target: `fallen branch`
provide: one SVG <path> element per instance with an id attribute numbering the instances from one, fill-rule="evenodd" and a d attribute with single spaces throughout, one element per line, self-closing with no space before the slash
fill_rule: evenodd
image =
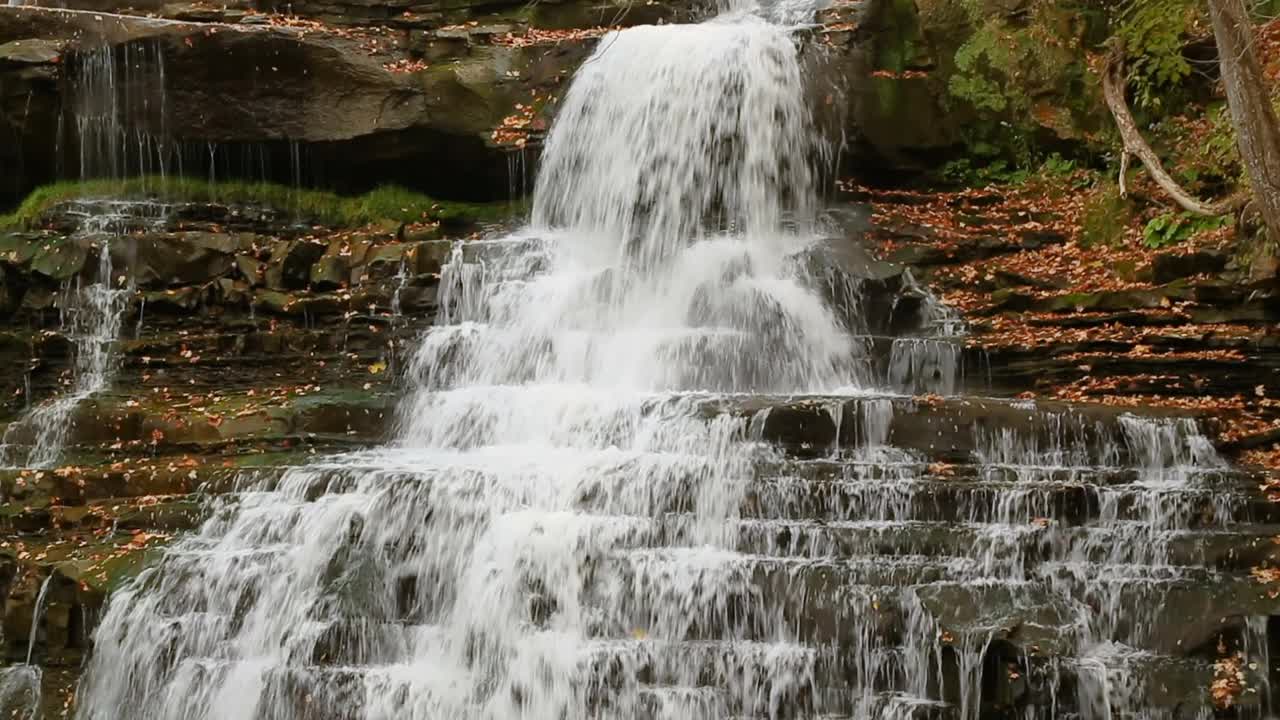
<path id="1" fill-rule="evenodd" d="M 1123 48 L 1117 44 L 1110 52 L 1102 79 L 1105 99 L 1115 121 L 1123 142 L 1120 183 L 1121 196 L 1127 195 L 1125 174 L 1128 169 L 1130 156 L 1138 157 L 1155 183 L 1183 209 L 1194 214 L 1206 216 L 1217 216 L 1234 212 L 1244 206 L 1251 198 L 1247 191 L 1239 192 L 1217 202 L 1205 203 L 1194 197 L 1179 185 L 1165 170 L 1159 158 L 1143 138 L 1129 109 L 1125 95 L 1126 84 Z"/>

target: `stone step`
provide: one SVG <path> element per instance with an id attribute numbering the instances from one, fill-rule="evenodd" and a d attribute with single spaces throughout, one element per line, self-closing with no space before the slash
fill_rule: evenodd
<path id="1" fill-rule="evenodd" d="M 163 497 L 149 496 L 141 497 L 106 498 L 89 505 L 61 505 L 6 503 L 0 506 L 0 526 L 19 533 L 42 533 L 53 527 L 62 529 L 91 528 L 125 531 L 177 532 L 191 530 L 199 526 L 204 514 L 199 497 L 195 495 L 171 495 Z"/>
<path id="2" fill-rule="evenodd" d="M 915 453 L 918 457 L 952 461 L 975 460 L 1027 468 L 1176 466 L 1197 461 L 1208 466 L 1211 455 L 1208 443 L 1196 434 L 1194 424 L 1173 414 L 1135 415 L 1130 409 L 1107 406 L 965 397 L 943 398 L 814 396 L 805 398 L 726 396 L 705 399 L 700 405 L 707 416 L 725 413 L 754 419 L 759 437 L 802 457 L 823 457 L 834 451 L 884 445 Z"/>
<path id="3" fill-rule="evenodd" d="M 981 398 L 912 398 L 898 395 L 873 398 L 682 395 L 656 396 L 638 394 L 631 398 L 601 397 L 596 422 L 603 430 L 615 424 L 620 432 L 634 420 L 658 413 L 694 414 L 707 419 L 725 414 L 741 418 L 756 438 L 801 458 L 829 458 L 843 453 L 856 460 L 859 449 L 889 447 L 902 451 L 901 461 L 964 463 L 974 461 L 1000 466 L 1016 476 L 1036 477 L 1073 468 L 1133 469 L 1146 467 L 1204 472 L 1226 469 L 1213 464 L 1208 444 L 1190 422 L 1157 414 L 1144 421 L 1126 410 L 1102 406 L 1037 405 Z M 293 398 L 285 405 L 229 399 L 220 406 L 169 410 L 121 396 L 100 395 L 78 403 L 70 419 L 69 448 L 83 450 L 116 446 L 126 450 L 204 449 L 232 443 L 268 443 L 309 438 L 371 444 L 386 438 L 397 415 L 398 396 L 384 388 L 375 394 L 351 389 L 322 389 Z M 447 391 L 417 399 L 425 411 L 443 404 L 481 424 L 497 406 L 468 399 L 483 394 L 506 396 L 505 408 L 543 404 L 558 391 L 553 387 L 504 386 Z M 19 424 L 10 441 L 20 445 L 29 441 Z M 607 433 L 598 439 L 604 448 L 612 441 Z M 581 388 L 567 386 L 563 392 L 581 392 Z"/>
<path id="4" fill-rule="evenodd" d="M 1158 654 L 1117 644 L 1104 644 L 1062 664 L 1064 678 L 1088 707 L 1079 708 L 1080 712 L 1106 712 L 1110 709 L 1113 717 L 1139 719 L 1141 709 L 1176 711 L 1175 717 L 1194 717 L 1197 713 L 1212 714 L 1214 704 L 1209 693 L 1209 687 L 1215 675 L 1214 661 L 1207 659 Z M 1253 669 L 1246 664 L 1242 669 L 1246 686 L 1254 688 L 1256 692 L 1243 692 L 1232 702 L 1242 716 L 1248 717 L 1260 709 L 1262 699 L 1256 690 L 1266 686 L 1266 679 L 1260 675 L 1261 668 Z"/>
<path id="5" fill-rule="evenodd" d="M 1264 544 L 1280 533 L 1280 526 L 1259 525 L 1199 530 L 1160 529 L 1140 520 L 1073 527 L 1036 523 L 1016 524 L 919 521 L 849 521 L 769 520 L 745 520 L 738 525 L 737 548 L 740 552 L 782 557 L 831 558 L 855 562 L 864 557 L 923 556 L 937 559 L 962 558 L 970 562 L 951 566 L 956 571 L 981 575 L 1020 577 L 1042 562 L 1068 558 L 1077 563 L 1157 565 L 1173 570 L 1198 567 L 1248 569 Z M 691 517 L 670 522 L 678 533 L 692 521 Z"/>
<path id="6" fill-rule="evenodd" d="M 1263 524 L 1228 525 L 1216 518 L 1197 528 L 1207 499 L 1197 494 L 1187 498 L 1179 493 L 1121 512 L 1082 518 L 1052 512 L 1053 508 L 1027 508 L 1048 514 L 1027 514 L 1021 522 L 977 522 L 935 518 L 941 513 L 923 513 L 927 520 L 912 518 L 913 498 L 897 499 L 899 512 L 885 512 L 889 520 L 833 520 L 824 512 L 782 512 L 765 518 L 751 496 L 746 501 L 744 519 L 734 528 L 734 547 L 742 553 L 819 559 L 902 555 L 970 559 L 970 563 L 950 564 L 949 572 L 1018 575 L 1042 561 L 1067 558 L 1110 563 L 1152 563 L 1243 570 L 1269 553 L 1269 539 L 1280 531 L 1280 526 Z M 536 500 L 516 492 L 501 501 L 480 474 L 471 488 L 452 486 L 446 491 L 434 487 L 431 474 L 389 471 L 371 478 L 346 468 L 329 471 L 300 471 L 289 477 L 288 502 L 282 506 L 269 487 L 223 498 L 223 513 L 241 512 L 249 516 L 259 504 L 288 524 L 289 518 L 323 510 L 311 504 L 317 500 L 373 507 L 380 503 L 421 503 L 424 517 L 447 511 L 455 523 L 463 515 L 484 516 L 517 510 Z M 650 547 L 698 543 L 699 529 L 691 506 L 696 499 L 679 495 L 660 499 L 657 509 L 648 497 L 639 498 L 630 509 L 658 515 L 620 515 L 616 498 L 596 516 L 588 508 L 600 504 L 589 497 L 577 504 L 575 522 L 584 528 L 628 527 L 627 534 L 607 542 Z M 1011 513 L 1007 495 L 993 494 L 983 514 Z M 664 512 L 661 508 L 686 505 L 684 512 Z M 844 511 L 843 516 L 875 516 Z M 1220 507 L 1224 498 L 1211 499 Z"/>
<path id="7" fill-rule="evenodd" d="M 630 707 L 626 716 L 654 720 L 673 718 L 703 718 L 719 720 L 775 720 L 782 717 L 788 720 L 960 720 L 960 709 L 950 703 L 918 697 L 899 692 L 854 692 L 824 688 L 807 688 L 804 696 L 781 698 L 786 704 L 775 704 L 771 698 L 755 713 L 743 714 L 742 702 L 735 702 L 730 691 L 710 686 L 643 685 L 639 690 L 638 707 Z M 617 708 L 611 708 L 599 718 L 616 717 Z"/>
<path id="8" fill-rule="evenodd" d="M 849 472 L 850 480 L 811 480 L 796 476 L 769 478 L 752 484 L 742 508 L 747 517 L 825 520 L 924 520 L 1021 523 L 1050 519 L 1078 525 L 1103 516 L 1119 520 L 1145 520 L 1154 515 L 1178 515 L 1191 527 L 1212 526 L 1231 521 L 1252 522 L 1280 522 L 1280 509 L 1258 494 L 1256 481 L 1246 476 L 1209 476 L 1183 485 L 1124 482 L 1135 478 L 1104 471 L 1095 473 L 1073 472 L 1075 479 L 1022 482 L 1006 480 L 998 468 L 981 468 L 997 478 L 990 480 L 964 475 L 969 468 L 950 466 L 945 477 L 929 477 L 922 466 L 918 475 L 908 470 L 898 477 L 873 477 L 856 477 L 862 473 Z"/>

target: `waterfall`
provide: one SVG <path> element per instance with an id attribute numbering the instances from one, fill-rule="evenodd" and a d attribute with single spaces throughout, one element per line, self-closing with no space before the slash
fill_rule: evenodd
<path id="1" fill-rule="evenodd" d="M 567 228 L 589 237 L 593 259 L 617 255 L 627 257 L 638 271 L 654 269 L 669 261 L 695 237 L 723 228 L 748 236 L 776 234 L 788 210 L 800 221 L 812 221 L 815 196 L 811 154 L 818 150 L 803 92 L 804 80 L 792 38 L 777 26 L 750 15 L 690 26 L 641 27 L 608 36 L 576 76 L 547 145 L 537 184 L 534 209 L 534 226 Z"/>
<path id="2" fill-rule="evenodd" d="M 32 611 L 32 617 L 28 641 L 25 663 L 0 669 L 0 712 L 16 720 L 35 720 L 41 716 L 40 704 L 42 697 L 43 672 L 40 666 L 34 665 L 32 661 L 39 628 L 39 624 L 48 590 L 54 577 L 50 574 L 41 582 Z"/>
<path id="3" fill-rule="evenodd" d="M 238 719 L 797 718 L 990 717 L 992 708 L 1032 720 L 1061 717 L 1059 703 L 1087 720 L 1116 717 L 1173 718 L 1178 710 L 1149 708 L 1143 669 L 1170 659 L 1154 649 L 1164 594 L 1197 572 L 1180 541 L 1228 526 L 1245 502 L 1222 484 L 1226 469 L 1192 422 L 991 402 L 974 415 L 972 398 L 910 398 L 902 392 L 959 392 L 956 317 L 905 277 L 920 322 L 890 353 L 887 372 L 872 368 L 869 323 L 859 284 L 811 262 L 820 244 L 816 181 L 831 149 L 814 129 L 796 28 L 810 2 L 741 3 L 703 24 L 634 28 L 605 35 L 573 81 L 545 146 L 529 227 L 508 235 L 457 242 L 441 273 L 438 316 L 409 363 L 395 439 L 385 447 L 324 458 L 243 491 L 213 498 L 201 529 L 179 540 L 108 602 L 78 697 L 81 720 Z M 780 423 L 798 437 L 778 439 Z"/>
<path id="4" fill-rule="evenodd" d="M 0 668 L 0 711 L 13 720 L 38 720 L 40 716 L 40 705 L 42 697 L 42 682 L 43 674 L 41 668 L 27 663 Z"/>
<path id="5" fill-rule="evenodd" d="M 702 417 L 701 392 L 833 390 L 856 381 L 851 338 L 790 258 L 813 242 L 813 162 L 819 158 L 791 30 L 743 12 L 696 26 L 642 27 L 606 35 L 575 80 L 548 143 L 537 185 L 533 226 L 517 235 L 460 245 L 442 280 L 441 323 L 426 336 L 410 368 L 418 387 L 403 404 L 400 438 L 387 450 L 338 458 L 291 472 L 277 488 L 219 506 L 207 524 L 112 600 L 103 622 L 85 689 L 81 717 L 305 717 L 300 701 L 351 708 L 366 717 L 586 717 L 599 707 L 611 673 L 627 685 L 606 701 L 625 717 L 659 701 L 676 717 L 700 698 L 638 687 L 637 663 L 662 663 L 666 672 L 691 684 L 708 658 L 664 653 L 658 639 L 682 637 L 693 625 L 725 622 L 758 625 L 764 618 L 733 620 L 713 590 L 734 573 L 733 522 L 759 448 L 740 419 Z M 736 681 L 736 692 L 764 713 L 810 683 L 812 651 L 784 644 L 759 646 L 755 671 Z M 657 522 L 665 505 L 695 497 L 696 515 L 676 530 Z M 332 489 L 319 503 L 302 502 L 320 485 Z M 664 538 L 670 550 L 644 550 Z"/>

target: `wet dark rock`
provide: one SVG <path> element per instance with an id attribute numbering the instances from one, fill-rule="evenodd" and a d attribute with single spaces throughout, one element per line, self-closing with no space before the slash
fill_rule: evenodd
<path id="1" fill-rule="evenodd" d="M 0 43 L 35 41 L 57 44 L 79 35 L 81 51 L 105 45 L 143 47 L 165 57 L 165 118 L 124 118 L 139 129 L 194 148 L 215 144 L 234 158 L 236 149 L 247 148 L 280 161 L 266 165 L 280 170 L 268 180 L 289 181 L 290 155 L 303 147 L 305 160 L 334 187 L 356 190 L 388 183 L 399 183 L 447 197 L 496 200 L 507 196 L 507 150 L 493 146 L 490 135 L 517 103 L 527 102 L 536 83 L 557 80 L 584 59 L 593 41 L 575 42 L 576 52 L 484 45 L 415 73 L 390 72 L 383 66 L 396 58 L 370 56 L 355 39 L 334 33 L 313 33 L 278 27 L 217 26 L 214 33 L 198 22 L 157 23 L 149 19 L 0 7 Z M 60 96 L 72 83 L 26 80 L 4 96 L 15 104 L 0 106 L 0 159 L 14 152 L 14 177 L 0 187 L 0 204 L 15 201 L 21 193 L 54 177 Z M 447 176 L 417 171 L 425 164 L 451 167 Z M 7 91 L 14 66 L 0 63 L 0 72 Z M 72 68 L 83 59 L 72 54 L 55 67 Z"/>
<path id="2" fill-rule="evenodd" d="M 17 65 L 44 64 L 50 64 L 58 62 L 63 51 L 63 43 L 58 41 L 39 39 L 27 39 L 11 41 L 0 45 L 0 64 L 9 63 Z"/>
<path id="3" fill-rule="evenodd" d="M 351 278 L 352 265 L 350 260 L 346 257 L 326 253 L 312 267 L 310 273 L 310 283 L 312 287 L 323 290 L 330 290 L 347 285 Z"/>
<path id="4" fill-rule="evenodd" d="M 266 263 L 260 261 L 252 257 L 245 255 L 238 255 L 235 259 L 235 264 L 240 276 L 252 287 L 261 286 L 265 281 L 265 275 L 267 267 Z"/>
<path id="5" fill-rule="evenodd" d="M 57 300 L 56 289 L 45 286 L 31 286 L 23 293 L 20 308 L 27 311 L 40 312 L 53 308 Z"/>
<path id="6" fill-rule="evenodd" d="M 42 241 L 51 238 L 52 236 L 37 232 L 12 232 L 10 233 L 0 233 L 0 262 L 11 267 L 19 267 L 27 265 L 42 246 Z"/>
<path id="7" fill-rule="evenodd" d="M 899 279 L 905 268 L 897 263 L 880 260 L 872 256 L 861 244 L 840 240 L 818 244 L 806 250 L 798 260 L 817 276 L 826 272 L 835 271 L 847 280 L 870 280 L 882 282 Z"/>
<path id="8" fill-rule="evenodd" d="M 1190 253 L 1163 253 L 1156 256 L 1142 274 L 1149 277 L 1153 282 L 1161 284 L 1196 275 L 1221 272 L 1225 268 L 1227 261 L 1227 254 L 1214 250 L 1198 250 Z"/>
<path id="9" fill-rule="evenodd" d="M 330 290 L 346 286 L 354 282 L 359 282 L 360 278 L 352 276 L 355 268 L 363 264 L 373 244 L 372 240 L 358 237 L 349 239 L 339 239 L 331 241 L 321 257 L 317 259 L 310 271 L 310 280 L 312 287 L 323 290 Z"/>
<path id="10" fill-rule="evenodd" d="M 1066 283 L 1061 281 L 1055 282 L 1036 278 L 1019 273 L 1003 269 L 997 269 L 994 274 L 997 283 L 1007 288 L 1024 287 L 1030 287 L 1045 290 L 1061 290 L 1066 287 Z"/>
<path id="11" fill-rule="evenodd" d="M 315 242 L 300 240 L 275 245 L 271 253 L 271 257 L 263 274 L 266 287 L 273 290 L 294 290 L 306 288 L 311 279 L 311 267 L 325 253 L 326 245 Z"/>
<path id="12" fill-rule="evenodd" d="M 260 307 L 269 311 L 281 314 L 285 314 L 291 311 L 295 303 L 295 298 L 288 293 L 272 290 L 259 290 L 254 292 L 252 301 L 255 307 Z"/>
<path id="13" fill-rule="evenodd" d="M 31 272 L 57 282 L 65 281 L 81 273 L 89 256 L 89 251 L 85 244 L 68 238 L 58 238 L 51 240 L 47 240 L 39 244 L 30 261 Z"/>
<path id="14" fill-rule="evenodd" d="M 1138 309 L 1153 309 L 1169 304 L 1170 294 L 1156 290 L 1120 290 L 1077 293 L 1070 293 L 1033 302 L 1030 307 L 1039 311 L 1052 312 L 1105 311 L 1120 311 Z"/>
<path id="15" fill-rule="evenodd" d="M 140 294 L 148 311 L 157 312 L 184 313 L 198 309 L 203 305 L 206 298 L 206 288 L 200 287 L 187 286 L 171 289 L 146 291 Z"/>
<path id="16" fill-rule="evenodd" d="M 112 246 L 112 253 L 122 255 L 114 261 L 114 268 L 128 268 L 135 283 L 142 287 L 164 287 L 207 283 L 230 272 L 235 263 L 232 253 L 239 249 L 240 243 L 234 236 L 205 233 L 179 233 L 171 235 L 157 235 L 132 238 L 127 243 L 117 243 Z"/>
<path id="17" fill-rule="evenodd" d="M 907 244 L 901 246 L 889 255 L 889 260 L 898 263 L 909 266 L 924 266 L 945 264 L 951 261 L 946 251 L 934 245 L 922 244 Z"/>
<path id="18" fill-rule="evenodd" d="M 14 287 L 14 283 L 9 277 L 9 273 L 0 267 L 0 314 L 8 314 L 13 312 L 17 309 L 20 299 L 20 294 L 18 288 Z"/>
<path id="19" fill-rule="evenodd" d="M 1187 310 L 1188 314 L 1193 322 L 1200 324 L 1239 323 L 1271 323 L 1280 320 L 1280 309 L 1271 304 L 1262 302 L 1252 302 L 1236 306 L 1218 307 L 1208 306 L 1194 307 Z"/>
<path id="20" fill-rule="evenodd" d="M 360 392 L 353 392 L 345 394 L 330 394 L 313 398 L 303 398 L 295 403 L 297 432 L 316 435 L 355 436 L 365 440 L 380 440 L 388 429 L 394 403 L 393 399 Z"/>
<path id="21" fill-rule="evenodd" d="M 990 313 L 1005 311 L 1021 311 L 1030 309 L 1036 305 L 1037 300 L 1034 295 L 1011 288 L 1005 288 L 990 292 L 990 304 L 985 312 Z"/>
<path id="22" fill-rule="evenodd" d="M 1075 652 L 1073 610 L 1045 588 L 1030 589 L 1014 585 L 975 586 L 960 584 L 937 584 L 920 589 L 916 595 L 943 629 L 958 638 L 975 638 L 982 642 L 988 637 L 1007 643 L 1023 656 L 1057 656 Z"/>
<path id="23" fill-rule="evenodd" d="M 368 254 L 367 271 L 371 280 L 386 280 L 397 276 L 407 261 L 407 251 L 411 248 L 403 243 L 392 243 L 372 249 Z"/>

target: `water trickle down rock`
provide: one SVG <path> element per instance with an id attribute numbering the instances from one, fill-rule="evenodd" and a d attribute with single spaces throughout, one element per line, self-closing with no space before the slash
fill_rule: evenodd
<path id="1" fill-rule="evenodd" d="M 72 340 L 74 351 L 73 377 L 71 386 L 66 392 L 32 407 L 23 417 L 9 425 L 0 441 L 0 466 L 51 467 L 59 461 L 71 426 L 72 416 L 78 404 L 109 386 L 116 362 L 113 345 L 119 336 L 133 287 L 124 275 L 116 276 L 110 244 L 114 234 L 99 232 L 120 219 L 106 214 L 95 214 L 86 220 L 83 231 L 70 240 L 97 244 L 98 265 L 92 280 L 82 285 L 78 276 L 71 280 L 63 301 L 63 330 Z"/>
<path id="2" fill-rule="evenodd" d="M 906 400 L 874 371 L 865 336 L 873 320 L 832 302 L 830 277 L 801 260 L 816 243 L 812 159 L 819 156 L 791 29 L 739 10 L 699 25 L 637 28 L 607 35 L 576 78 L 546 146 L 530 229 L 456 246 L 441 276 L 439 317 L 411 361 L 396 441 L 382 449 L 326 458 L 251 490 L 214 499 L 205 523 L 112 597 L 99 628 L 77 711 L 80 718 L 775 718 L 1064 717 L 1186 717 L 1209 709 L 1190 681 L 1206 662 L 1176 656 L 1231 628 L 1218 618 L 1267 614 L 1241 579 L 1216 570 L 1211 540 L 1230 530 L 1247 497 L 1189 422 L 1014 404 L 984 415 L 967 398 Z"/>

